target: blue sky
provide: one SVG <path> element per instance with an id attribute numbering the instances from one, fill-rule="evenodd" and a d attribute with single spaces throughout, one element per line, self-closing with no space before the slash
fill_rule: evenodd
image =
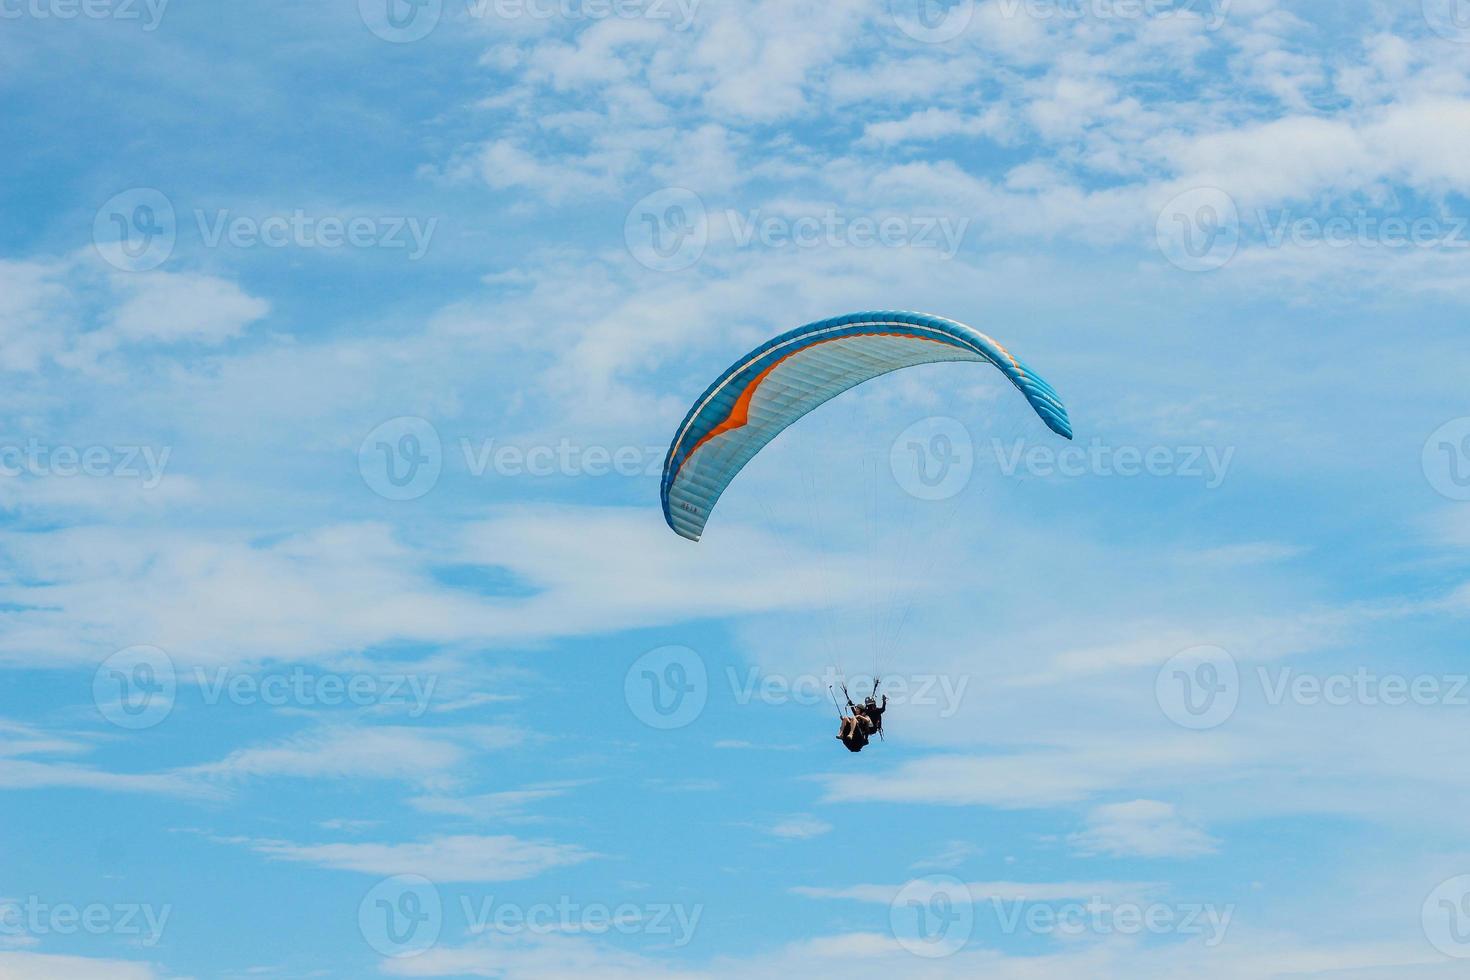
<path id="1" fill-rule="evenodd" d="M 1470 610 L 1470 429 L 1464 323 L 1470 283 L 1470 17 L 1451 0 L 1333 3 L 1262 0 L 829 0 L 507 0 L 290 4 L 1 2 L 0 230 L 0 978 L 604 977 L 1389 978 L 1462 976 L 1470 950 L 1465 619 Z M 852 391 L 781 436 L 733 484 L 697 546 L 664 527 L 657 497 L 662 452 L 693 397 L 743 351 L 799 323 L 863 309 L 922 309 L 972 324 L 1013 348 L 1064 395 L 1077 433 L 1070 453 L 993 374 L 962 363 L 913 369 Z M 876 673 L 894 695 L 887 740 L 854 757 L 837 746 L 827 681 Z"/>

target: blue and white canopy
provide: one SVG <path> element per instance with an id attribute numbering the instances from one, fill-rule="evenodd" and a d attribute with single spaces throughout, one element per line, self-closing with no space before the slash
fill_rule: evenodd
<path id="1" fill-rule="evenodd" d="M 962 323 L 927 314 L 884 311 L 856 313 L 811 323 L 778 336 L 745 355 L 721 375 L 692 406 L 675 435 L 665 461 L 661 489 L 663 511 L 668 524 L 680 535 L 697 542 L 718 498 L 740 470 L 781 431 L 828 400 L 865 381 L 900 368 L 942 361 L 971 361 L 992 363 L 1014 384 L 1050 429 L 1068 440 L 1073 436 L 1067 412 L 1055 390 L 997 341 Z"/>

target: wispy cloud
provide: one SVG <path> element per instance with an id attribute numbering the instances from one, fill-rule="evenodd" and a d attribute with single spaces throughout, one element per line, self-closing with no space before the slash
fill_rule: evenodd
<path id="1" fill-rule="evenodd" d="M 385 876 L 404 874 L 420 875 L 434 882 L 495 882 L 528 879 L 553 869 L 575 865 L 597 858 L 597 854 L 578 845 L 528 840 L 506 835 L 487 836 L 461 835 L 433 837 L 410 843 L 346 843 L 300 844 L 286 841 L 251 838 L 219 838 L 221 843 L 242 845 L 275 860 L 312 865 L 321 868 Z"/>
<path id="2" fill-rule="evenodd" d="M 760 829 L 771 836 L 786 840 L 809 840 L 830 833 L 834 828 L 830 823 L 808 814 L 796 814 L 776 820 L 768 824 L 760 825 Z"/>
<path id="3" fill-rule="evenodd" d="M 279 777 L 315 779 L 386 779 L 432 786 L 453 783 L 455 772 L 464 767 L 477 752 L 511 749 L 522 742 L 525 733 L 509 728 L 481 727 L 434 729 L 419 729 L 406 727 L 349 725 L 325 727 L 271 744 L 237 750 L 220 760 L 179 770 L 179 775 L 211 780 L 236 780 Z"/>
<path id="4" fill-rule="evenodd" d="M 123 960 L 29 952 L 0 951 L 0 975 L 9 980 L 162 980 L 166 975 L 150 964 Z"/>
<path id="5" fill-rule="evenodd" d="M 1131 802 L 1098 806 L 1089 813 L 1086 828 L 1069 836 L 1068 841 L 1080 854 L 1118 857 L 1167 858 L 1191 858 L 1215 853 L 1220 842 L 1181 817 L 1173 805 L 1151 800 L 1136 800 Z"/>

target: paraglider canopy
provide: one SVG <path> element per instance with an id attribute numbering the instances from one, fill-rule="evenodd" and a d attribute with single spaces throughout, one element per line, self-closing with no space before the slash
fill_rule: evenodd
<path id="1" fill-rule="evenodd" d="M 1067 412 L 1055 390 L 1000 343 L 967 325 L 941 317 L 911 312 L 882 311 L 857 313 L 814 322 L 777 336 L 741 357 L 706 389 L 684 418 L 666 454 L 661 489 L 663 512 L 668 525 L 682 537 L 698 541 L 718 498 L 743 467 L 780 432 L 822 404 L 862 382 L 902 368 L 944 361 L 971 361 L 993 364 L 1020 392 L 1050 430 L 1070 440 L 1073 434 Z"/>

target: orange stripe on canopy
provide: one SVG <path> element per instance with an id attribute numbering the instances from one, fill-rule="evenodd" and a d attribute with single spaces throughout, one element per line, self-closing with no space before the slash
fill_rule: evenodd
<path id="1" fill-rule="evenodd" d="M 696 443 L 685 458 L 686 464 L 704 444 L 720 434 L 745 426 L 748 422 L 749 406 L 755 392 L 761 383 L 778 367 L 787 360 L 810 350 L 819 345 L 859 337 L 900 337 L 957 346 L 962 346 L 950 341 L 922 335 L 888 331 L 888 332 L 855 333 L 836 337 L 818 339 L 809 344 L 783 356 L 762 371 L 746 385 L 737 398 L 729 414 Z"/>

